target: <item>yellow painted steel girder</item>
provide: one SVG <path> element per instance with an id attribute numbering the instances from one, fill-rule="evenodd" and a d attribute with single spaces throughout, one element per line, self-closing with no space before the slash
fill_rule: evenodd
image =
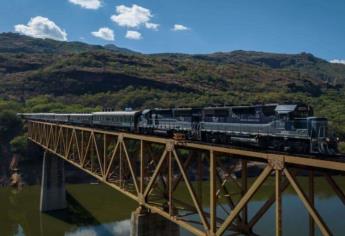
<path id="1" fill-rule="evenodd" d="M 318 226 L 323 235 L 331 235 L 329 228 L 301 188 L 293 174 L 289 169 L 294 168 L 345 171 L 345 162 L 283 154 L 275 154 L 245 150 L 238 148 L 217 146 L 186 141 L 182 142 L 172 139 L 156 137 L 130 133 L 109 131 L 92 128 L 37 121 L 28 121 L 28 138 L 45 150 L 61 158 L 137 202 L 140 206 L 158 214 L 179 225 L 195 235 L 222 235 L 228 230 L 239 232 L 250 232 L 256 223 L 265 213 L 273 203 L 276 203 L 276 235 L 280 236 L 282 232 L 282 221 L 283 207 L 281 203 L 282 193 L 290 184 L 304 204 L 310 215 L 310 220 Z M 201 168 L 201 157 L 190 152 L 187 158 L 183 159 L 179 149 L 196 150 L 203 153 L 208 153 L 205 169 L 207 169 L 209 183 L 207 192 L 209 200 L 209 212 L 204 211 L 202 191 L 196 192 L 189 176 L 188 167 L 199 161 L 197 168 Z M 242 175 L 241 184 L 235 183 L 240 189 L 240 198 L 235 202 L 231 197 L 230 191 L 226 188 L 228 180 L 234 181 L 230 173 L 220 172 L 222 165 L 219 156 L 225 156 L 241 160 Z M 261 186 L 272 173 L 275 173 L 275 189 L 274 193 L 252 219 L 248 220 L 247 208 L 248 203 Z M 185 185 L 192 203 L 180 203 L 187 209 L 192 209 L 190 213 L 199 217 L 199 227 L 176 213 L 179 201 L 174 197 L 177 187 L 182 181 Z M 258 175 L 251 186 L 247 186 L 248 163 L 253 160 L 263 163 L 264 167 L 260 175 Z M 217 214 L 218 208 L 222 206 L 221 197 L 222 193 L 226 196 L 230 209 L 225 219 L 221 219 Z M 337 184 L 329 175 L 324 175 L 345 206 L 344 194 Z M 154 145 L 160 146 L 162 150 L 154 155 L 145 145 Z M 138 150 L 130 150 L 127 143 L 128 139 L 137 142 Z M 163 197 L 154 203 L 150 198 L 160 191 Z M 234 171 L 235 166 L 228 171 Z M 157 186 L 158 181 L 163 186 Z M 282 182 L 283 177 L 287 178 Z M 199 169 L 199 174 L 203 172 Z"/>

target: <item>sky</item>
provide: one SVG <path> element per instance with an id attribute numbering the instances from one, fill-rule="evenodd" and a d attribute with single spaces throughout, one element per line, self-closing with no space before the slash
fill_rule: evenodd
<path id="1" fill-rule="evenodd" d="M 92 44 L 114 44 L 118 46 L 145 53 L 173 52 L 188 53 L 208 53 L 221 51 L 246 50 L 285 53 L 293 53 L 308 52 L 320 57 L 334 62 L 345 63 L 345 0 L 339 0 L 132 0 L 0 0 L 0 32 L 15 32 L 39 38 L 50 38 L 66 41 L 80 41 Z"/>

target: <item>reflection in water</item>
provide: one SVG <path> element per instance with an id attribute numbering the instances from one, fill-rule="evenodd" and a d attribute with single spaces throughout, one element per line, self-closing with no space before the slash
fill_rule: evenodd
<path id="1" fill-rule="evenodd" d="M 16 235 L 21 236 L 39 236 L 84 235 L 88 232 L 88 235 L 120 235 L 128 235 L 129 229 L 129 218 L 131 213 L 136 207 L 136 203 L 124 196 L 104 185 L 97 185 L 80 184 L 76 185 L 67 185 L 67 193 L 68 208 L 65 210 L 57 211 L 41 214 L 39 211 L 39 206 L 40 186 L 27 186 L 20 192 L 14 190 L 8 187 L 4 188 L 0 188 L 0 236 L 10 236 Z"/>
<path id="2" fill-rule="evenodd" d="M 130 231 L 130 214 L 137 206 L 137 204 L 114 190 L 104 185 L 75 184 L 66 186 L 68 192 L 67 197 L 69 207 L 65 210 L 52 212 L 48 214 L 40 214 L 39 207 L 40 186 L 27 186 L 20 192 L 14 190 L 10 188 L 0 188 L 0 236 L 59 236 L 63 235 L 68 236 L 108 236 L 112 235 L 121 236 L 128 236 Z M 345 225 L 342 223 L 345 218 L 345 208 L 328 185 L 318 179 L 315 186 L 317 195 L 315 201 L 316 207 L 329 226 L 334 235 L 345 235 Z M 284 192 L 283 205 L 283 223 L 284 235 L 288 235 L 299 236 L 308 235 L 308 215 L 302 203 L 296 196 L 290 187 Z M 262 205 L 265 201 L 274 191 L 273 179 L 266 182 L 254 197 L 249 206 L 249 213 L 251 217 Z M 274 235 L 274 205 L 258 223 L 255 227 L 255 233 L 266 236 Z M 306 178 L 300 177 L 299 182 L 306 190 Z M 345 190 L 343 178 L 336 178 L 341 187 Z M 191 235 L 181 229 L 181 236 Z M 222 208 L 217 210 L 221 214 Z M 318 231 L 316 235 L 322 235 Z"/>
<path id="3" fill-rule="evenodd" d="M 67 236 L 97 236 L 97 231 L 92 228 L 88 228 L 84 229 L 78 229 L 78 230 L 74 232 L 64 234 Z"/>
<path id="4" fill-rule="evenodd" d="M 72 232 L 69 232 L 65 233 L 65 236 L 97 236 L 101 235 L 108 236 L 108 235 L 113 236 L 113 235 L 120 236 L 128 236 L 130 233 L 130 220 L 128 219 L 129 220 L 125 220 L 113 223 L 106 224 L 95 226 L 86 227 L 80 228 Z M 108 229 L 105 232 L 104 229 Z"/>
<path id="5" fill-rule="evenodd" d="M 130 229 L 130 220 L 124 220 L 126 221 L 121 221 L 114 224 L 113 229 L 113 233 L 116 235 L 122 236 L 129 235 Z"/>

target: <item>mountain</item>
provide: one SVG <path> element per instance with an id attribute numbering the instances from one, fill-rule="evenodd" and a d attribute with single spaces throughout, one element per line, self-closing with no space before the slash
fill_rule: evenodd
<path id="1" fill-rule="evenodd" d="M 69 42 L 57 41 L 50 39 L 42 39 L 34 38 L 13 33 L 0 33 L 0 53 L 61 53 L 59 54 L 68 53 L 78 53 L 91 51 L 95 51 L 110 50 L 116 52 L 136 53 L 128 49 L 117 47 L 114 45 L 107 45 L 103 46 L 95 45 L 89 45 L 85 43 L 79 42 Z"/>
<path id="2" fill-rule="evenodd" d="M 116 52 L 129 53 L 135 54 L 139 53 L 126 48 L 117 47 L 116 45 L 112 44 L 106 44 L 108 45 L 104 45 L 104 48 L 108 50 L 110 50 Z"/>
<path id="3" fill-rule="evenodd" d="M 37 39 L 12 33 L 2 33 L 0 37 L 0 98 L 21 101 L 28 101 L 39 96 L 47 96 L 64 104 L 69 103 L 81 104 L 88 107 L 103 106 L 118 108 L 123 108 L 129 105 L 133 107 L 196 106 L 227 104 L 240 104 L 287 101 L 302 101 L 310 103 L 317 107 L 322 104 L 321 100 L 333 96 L 335 101 L 342 105 L 341 97 L 345 90 L 345 65 L 332 63 L 316 57 L 309 53 L 291 54 L 285 54 L 244 51 L 223 52 L 196 55 L 167 53 L 157 54 L 142 54 L 113 45 L 99 46 L 76 42 L 63 42 L 46 39 Z M 320 107 L 321 114 L 326 108 Z"/>
<path id="4" fill-rule="evenodd" d="M 29 97 L 44 94 L 49 94 L 60 96 L 68 94 L 72 95 L 93 94 L 104 92 L 115 92 L 130 86 L 137 88 L 147 87 L 167 91 L 179 91 L 210 94 L 222 92 L 245 93 L 260 93 L 264 92 L 293 93 L 299 92 L 312 96 L 319 96 L 329 89 L 343 89 L 345 82 L 345 65 L 333 64 L 307 53 L 295 54 L 282 54 L 242 51 L 235 51 L 227 53 L 217 53 L 201 55 L 175 54 L 154 54 L 150 55 L 138 53 L 111 45 L 102 46 L 90 45 L 78 42 L 63 42 L 46 39 L 38 39 L 11 33 L 0 34 L 0 96 L 20 96 Z"/>

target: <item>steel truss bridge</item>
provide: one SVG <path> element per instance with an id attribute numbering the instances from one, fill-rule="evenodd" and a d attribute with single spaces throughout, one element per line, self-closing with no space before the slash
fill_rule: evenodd
<path id="1" fill-rule="evenodd" d="M 282 206 L 282 194 L 289 186 L 293 188 L 309 214 L 309 235 L 315 235 L 316 227 L 318 227 L 322 235 L 333 235 L 327 224 L 314 206 L 314 182 L 316 173 L 324 177 L 345 206 L 345 194 L 331 175 L 335 173 L 340 174 L 345 173 L 345 162 L 299 156 L 275 154 L 245 150 L 237 148 L 223 147 L 149 136 L 102 130 L 92 128 L 28 120 L 27 124 L 29 139 L 40 146 L 47 152 L 57 156 L 94 177 L 137 202 L 141 210 L 158 214 L 184 228 L 195 235 L 255 235 L 255 226 L 258 222 L 274 204 L 275 210 L 275 236 L 282 236 L 282 216 L 284 212 Z M 249 217 L 248 210 L 248 205 L 253 196 L 268 179 L 273 179 L 275 188 L 260 209 Z M 308 177 L 308 189 L 303 190 L 296 176 L 302 170 Z M 259 172 L 249 179 L 249 168 L 258 167 Z"/>

